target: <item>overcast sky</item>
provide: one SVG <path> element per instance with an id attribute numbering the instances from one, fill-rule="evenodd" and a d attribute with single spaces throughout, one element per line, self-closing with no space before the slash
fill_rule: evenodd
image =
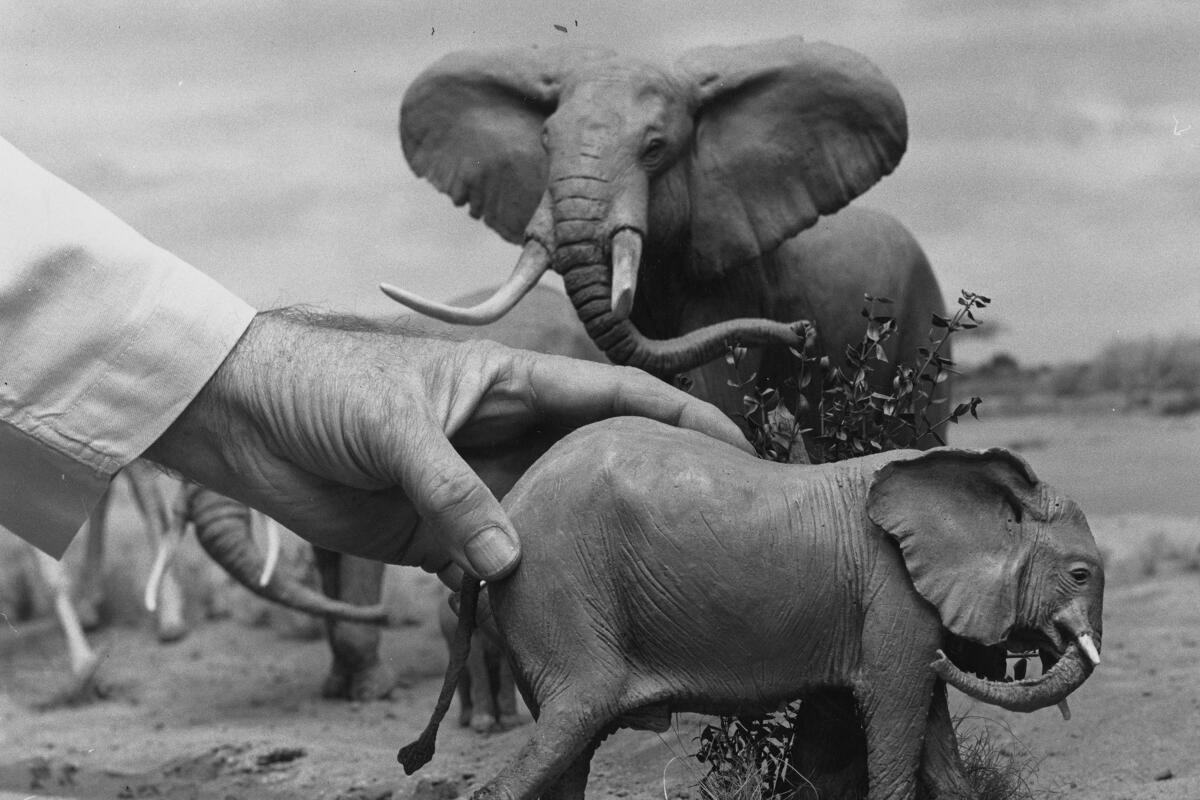
<path id="1" fill-rule="evenodd" d="M 1002 349 L 1029 363 L 1086 358 L 1111 338 L 1200 332 L 1200 9 L 1198 3 L 1000 2 L 988 6 L 947 2 L 781 2 L 738 4 L 723 2 L 296 2 L 0 2 L 0 134 L 122 216 L 151 239 L 181 255 L 260 307 L 300 301 L 370 314 L 392 309 L 375 287 L 383 279 L 441 299 L 497 282 L 509 272 L 517 251 L 410 172 L 398 149 L 395 117 L 402 92 L 420 70 L 445 53 L 466 48 L 580 42 L 653 58 L 671 58 L 699 44 L 732 44 L 796 33 L 854 48 L 873 60 L 900 89 L 909 114 L 910 146 L 898 169 L 857 202 L 891 211 L 910 227 L 926 249 L 948 298 L 964 288 L 991 295 L 995 337 L 958 350 L 970 362 Z"/>

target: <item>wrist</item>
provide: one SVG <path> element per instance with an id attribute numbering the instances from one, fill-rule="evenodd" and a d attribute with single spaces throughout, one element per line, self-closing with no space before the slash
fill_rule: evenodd
<path id="1" fill-rule="evenodd" d="M 230 474 L 235 468 L 230 453 L 232 445 L 247 434 L 246 394 L 249 387 L 246 383 L 257 373 L 250 365 L 259 359 L 265 338 L 271 338 L 272 312 L 257 312 L 242 335 L 209 379 L 182 412 L 163 433 L 142 455 L 146 458 L 196 481 L 216 488 L 221 476 Z"/>

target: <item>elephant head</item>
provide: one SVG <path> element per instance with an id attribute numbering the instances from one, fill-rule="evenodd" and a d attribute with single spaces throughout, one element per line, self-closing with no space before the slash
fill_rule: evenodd
<path id="1" fill-rule="evenodd" d="M 489 299 L 467 310 L 431 302 L 388 285 L 383 290 L 401 303 L 448 321 L 482 323 L 500 317 L 552 266 L 559 274 L 589 335 L 611 360 L 663 374 L 685 371 L 720 355 L 726 343 L 803 345 L 801 326 L 760 319 L 727 320 L 672 339 L 649 339 L 634 321 L 670 330 L 669 311 L 635 293 L 639 281 L 660 285 L 669 278 L 711 283 L 742 269 L 827 214 L 834 213 L 894 169 L 906 149 L 906 110 L 896 90 L 867 60 L 846 49 L 793 37 L 744 46 L 692 50 L 670 67 L 616 57 L 611 52 L 576 48 L 457 53 L 446 57 L 418 77 L 404 97 L 399 124 L 403 150 L 413 169 L 523 250 L 510 280 Z M 682 264 L 683 276 L 663 276 L 664 264 Z"/>
<path id="2" fill-rule="evenodd" d="M 1014 651 L 1038 650 L 1047 669 L 1040 678 L 1010 682 L 991 681 L 966 674 L 943 655 L 932 666 L 944 680 L 974 698 L 1013 710 L 1026 711 L 1060 703 L 1088 677 L 1099 661 L 1104 576 L 1101 557 L 1083 514 L 1076 504 L 1036 478 L 1029 466 L 1014 454 L 999 448 L 982 452 L 939 448 L 910 459 L 892 461 L 877 471 L 868 494 L 868 517 L 898 543 L 916 591 L 936 609 L 945 628 L 954 636 L 982 646 L 1002 645 Z M 1003 675 L 1003 665 L 982 665 L 989 675 Z"/>

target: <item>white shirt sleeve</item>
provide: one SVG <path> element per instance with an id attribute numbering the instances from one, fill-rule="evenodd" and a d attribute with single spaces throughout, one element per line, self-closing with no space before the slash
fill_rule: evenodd
<path id="1" fill-rule="evenodd" d="M 117 470 L 142 453 L 169 426 L 212 375 L 250 323 L 255 310 L 202 273 L 147 240 L 94 201 L 35 164 L 0 137 L 0 523 L 52 556 L 60 557 Z"/>

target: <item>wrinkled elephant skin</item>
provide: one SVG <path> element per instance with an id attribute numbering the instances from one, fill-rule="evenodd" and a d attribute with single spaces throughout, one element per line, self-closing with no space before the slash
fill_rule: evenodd
<path id="1" fill-rule="evenodd" d="M 1099 658 L 1104 577 L 1098 550 L 1082 513 L 1073 502 L 1038 480 L 1025 462 L 1005 450 L 896 451 L 827 465 L 785 465 L 762 461 L 698 435 L 626 417 L 590 426 L 563 439 L 523 476 L 503 502 L 522 536 L 523 562 L 510 578 L 488 585 L 487 594 L 519 685 L 537 721 L 532 740 L 481 794 L 526 800 L 539 796 L 581 797 L 594 747 L 614 724 L 653 727 L 667 723 L 670 711 L 736 714 L 761 713 L 804 695 L 846 692 L 857 704 L 865 735 L 870 799 L 912 799 L 919 777 L 936 797 L 966 792 L 941 675 L 985 701 L 1025 710 L 1058 704 L 1090 674 Z M 1006 684 L 978 679 L 939 663 L 939 650 L 956 639 L 981 649 L 1002 643 L 1040 650 L 1052 665 L 1041 678 Z"/>

